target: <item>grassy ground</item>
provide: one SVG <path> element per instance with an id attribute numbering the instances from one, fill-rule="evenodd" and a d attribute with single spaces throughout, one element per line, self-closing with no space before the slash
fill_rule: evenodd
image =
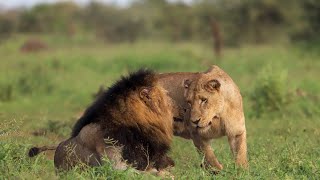
<path id="1" fill-rule="evenodd" d="M 94 42 L 87 39 L 67 39 L 56 37 L 45 37 L 50 49 L 41 52 L 28 54 L 20 53 L 19 48 L 26 37 L 17 36 L 2 44 L 0 50 L 0 179 L 32 179 L 36 178 L 47 179 L 96 179 L 145 179 L 156 178 L 150 175 L 140 174 L 131 169 L 124 172 L 114 171 L 107 165 L 101 167 L 84 170 L 75 170 L 61 174 L 56 174 L 53 165 L 53 153 L 47 153 L 31 159 L 25 156 L 27 151 L 32 145 L 56 144 L 70 135 L 72 125 L 76 122 L 77 118 L 92 100 L 92 94 L 96 92 L 100 85 L 108 86 L 122 75 L 141 67 L 148 67 L 160 72 L 185 71 L 205 71 L 210 64 L 218 64 L 228 73 L 240 87 L 244 100 L 248 138 L 248 148 L 250 168 L 247 172 L 236 168 L 233 163 L 226 138 L 214 140 L 212 145 L 219 160 L 224 166 L 224 170 L 219 174 L 214 176 L 200 168 L 201 156 L 197 154 L 191 142 L 177 137 L 174 140 L 170 154 L 176 163 L 173 173 L 176 179 L 320 179 L 320 173 L 320 83 L 320 56 L 319 52 L 288 46 L 253 46 L 234 49 L 226 49 L 222 58 L 218 59 L 213 56 L 209 45 L 194 43 L 184 43 L 142 42 L 131 44 L 108 45 Z"/>

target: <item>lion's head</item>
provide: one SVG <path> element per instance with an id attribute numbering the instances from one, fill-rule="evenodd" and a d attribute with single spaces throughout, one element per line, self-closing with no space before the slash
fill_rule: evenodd
<path id="1" fill-rule="evenodd" d="M 208 130 L 214 119 L 219 117 L 219 115 L 223 110 L 224 102 L 224 98 L 221 92 L 221 85 L 220 81 L 213 76 L 212 75 L 213 67 L 210 70 L 204 73 L 200 74 L 198 79 L 192 80 L 185 79 L 184 84 L 185 89 L 184 96 L 189 106 L 186 113 L 185 118 L 188 120 L 192 127 L 196 128 L 199 132 L 205 132 Z"/>
<path id="2" fill-rule="evenodd" d="M 168 141 L 168 145 L 172 139 L 173 134 L 172 125 L 172 120 L 173 116 L 172 111 L 172 104 L 171 100 L 167 94 L 167 91 L 159 85 L 156 78 L 152 80 L 152 84 L 149 86 L 144 86 L 140 87 L 128 94 L 126 98 L 119 100 L 120 106 L 119 110 L 113 111 L 114 117 L 118 117 L 117 119 L 126 126 L 134 126 L 139 125 L 140 130 L 153 137 L 154 135 L 155 139 L 162 139 L 161 142 Z M 153 76 L 148 78 L 154 78 Z"/>

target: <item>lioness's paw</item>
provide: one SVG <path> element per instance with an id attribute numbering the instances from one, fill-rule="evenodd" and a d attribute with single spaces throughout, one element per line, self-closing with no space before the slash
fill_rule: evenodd
<path id="1" fill-rule="evenodd" d="M 219 174 L 222 169 L 223 169 L 223 165 L 219 164 L 216 164 L 216 167 L 213 167 L 206 163 L 201 163 L 200 166 L 202 168 L 209 172 L 211 174 L 215 175 Z"/>

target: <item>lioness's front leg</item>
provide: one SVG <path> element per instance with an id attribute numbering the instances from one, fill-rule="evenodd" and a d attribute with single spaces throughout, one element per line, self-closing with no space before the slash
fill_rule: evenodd
<path id="1" fill-rule="evenodd" d="M 213 151 L 213 150 L 210 145 L 210 141 L 209 140 L 205 141 L 200 139 L 201 138 L 193 138 L 193 142 L 195 146 L 196 146 L 199 151 L 200 152 L 204 154 L 205 158 L 205 165 L 209 165 L 218 169 L 218 170 L 222 170 L 223 168 L 223 167 L 219 162 L 216 157 Z"/>
<path id="2" fill-rule="evenodd" d="M 246 136 L 246 132 L 245 130 L 242 134 L 234 136 L 228 136 L 228 140 L 230 145 L 231 150 L 235 159 L 237 165 L 238 165 L 241 167 L 247 168 L 248 165 L 247 160 L 247 151 Z"/>

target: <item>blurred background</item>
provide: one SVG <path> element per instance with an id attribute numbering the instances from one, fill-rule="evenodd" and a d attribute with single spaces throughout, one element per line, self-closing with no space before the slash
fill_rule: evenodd
<path id="1" fill-rule="evenodd" d="M 174 42 L 183 41 L 200 41 L 211 42 L 214 38 L 220 44 L 226 46 L 239 46 L 243 44 L 254 44 L 309 41 L 314 43 L 319 41 L 320 8 L 319 1 L 315 0 L 242 0 L 118 0 L 103 0 L 99 1 L 79 0 L 70 1 L 52 0 L 15 0 L 0 2 L 0 32 L 2 41 L 16 34 L 58 34 L 69 37 L 90 36 L 109 43 L 130 42 L 148 39 L 160 39 Z"/>
<path id="2" fill-rule="evenodd" d="M 250 171 L 239 171 L 235 169 L 226 139 L 215 140 L 213 146 L 219 161 L 223 163 L 225 169 L 216 177 L 224 179 L 320 179 L 320 120 L 320 0 L 103 0 L 99 1 L 79 0 L 70 1 L 50 0 L 9 0 L 0 2 L 0 178 L 33 179 L 37 178 L 50 179 L 106 179 L 106 177 L 117 179 L 132 177 L 141 179 L 140 175 L 127 172 L 115 173 L 109 166 L 83 171 L 76 170 L 62 176 L 55 173 L 51 153 L 32 159 L 26 158 L 25 154 L 32 145 L 56 144 L 69 137 L 73 125 L 95 98 L 100 89 L 105 89 L 128 72 L 144 67 L 152 68 L 157 72 L 202 72 L 207 70 L 211 64 L 216 64 L 226 71 L 240 88 L 244 103 L 248 140 Z M 177 179 L 212 179 L 212 175 L 200 168 L 201 157 L 197 154 L 191 141 L 175 138 L 170 154 L 177 163 L 173 173 Z"/>

